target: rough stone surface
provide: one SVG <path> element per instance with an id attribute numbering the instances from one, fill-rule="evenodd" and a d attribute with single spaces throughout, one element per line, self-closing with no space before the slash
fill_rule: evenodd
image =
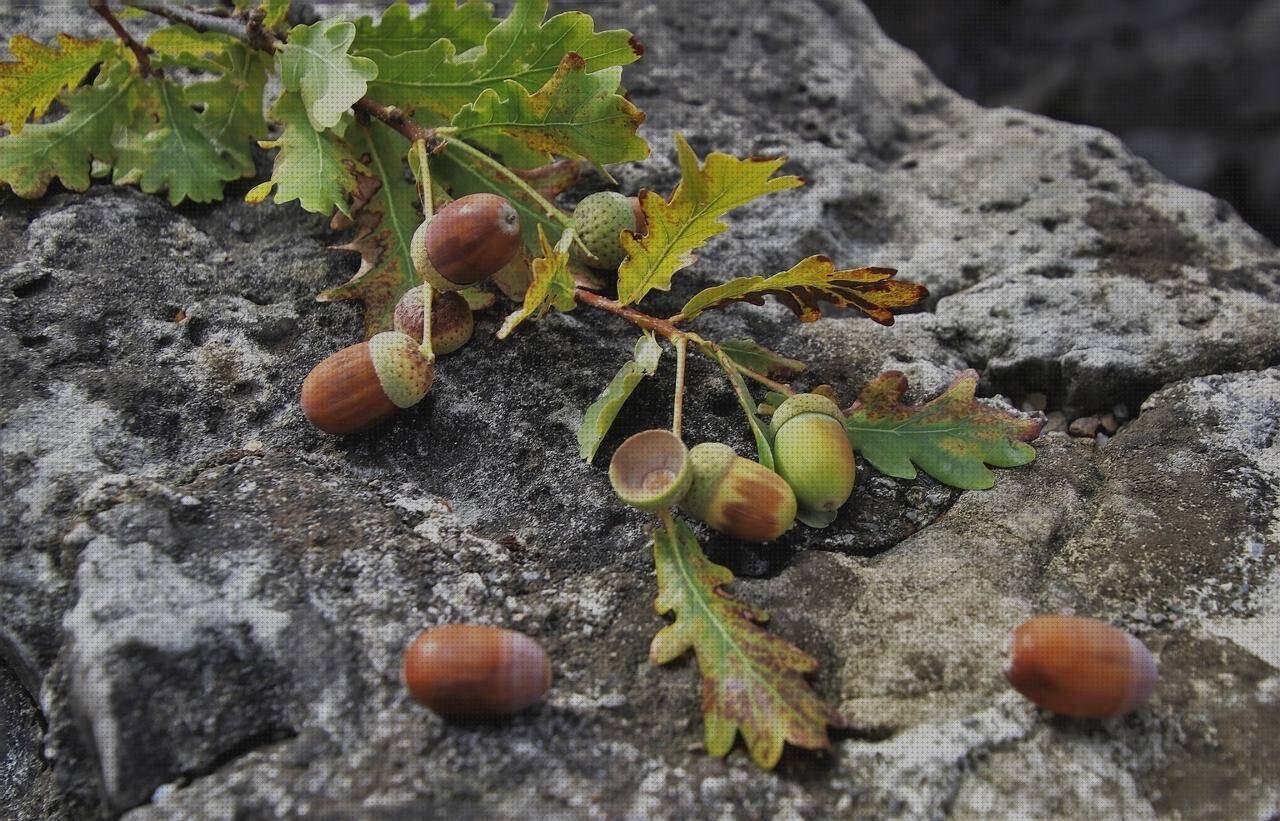
<path id="1" fill-rule="evenodd" d="M 175 209 L 128 188 L 0 202 L 0 727 L 0 793 L 5 817 L 237 818 L 242 817 L 964 817 L 1121 814 L 1134 817 L 1268 817 L 1280 799 L 1271 764 L 1280 756 L 1278 425 L 1280 410 L 1280 253 L 1209 197 L 1168 183 L 1107 134 L 1008 110 L 983 110 L 947 90 L 853 3 L 694 4 L 591 4 L 601 25 L 631 27 L 650 49 L 626 80 L 657 150 L 652 161 L 616 170 L 624 190 L 669 188 L 675 178 L 668 133 L 679 127 L 699 151 L 785 152 L 812 185 L 745 210 L 655 313 L 726 273 L 768 273 L 819 250 L 844 263 L 890 264 L 932 288 L 934 303 L 887 330 L 840 316 L 797 328 L 778 306 L 733 308 L 704 322 L 713 337 L 747 336 L 801 359 L 846 399 L 881 369 L 906 371 L 916 400 L 935 394 L 963 367 L 980 368 L 986 390 L 1020 402 L 1038 392 L 1065 432 L 1042 436 L 1034 465 L 1000 473 L 994 491 L 960 493 L 927 480 L 893 481 L 862 465 L 854 500 L 827 531 L 796 530 L 765 548 L 707 538 L 707 553 L 739 574 L 736 592 L 772 613 L 771 628 L 821 659 L 815 685 L 850 721 L 828 756 L 789 751 L 775 773 L 759 773 L 739 748 L 723 762 L 703 754 L 695 665 L 650 666 L 654 580 L 642 516 L 615 503 L 602 465 L 624 435 L 669 421 L 670 360 L 637 391 L 593 466 L 579 461 L 573 432 L 581 412 L 630 352 L 632 331 L 586 309 L 549 318 L 498 344 L 495 313 L 481 315 L 475 342 L 441 362 L 431 397 L 371 434 L 337 440 L 312 430 L 295 403 L 301 378 L 324 355 L 359 337 L 358 309 L 312 299 L 355 268 L 322 221 L 294 209 L 246 206 L 234 185 L 225 204 Z M 1098 723 L 1051 718 L 1012 693 L 999 677 L 1006 634 L 1028 615 L 1055 609 L 1095 615 L 1137 632 L 1159 657 L 1163 679 L 1151 704 L 1130 717 Z M 552 654 L 556 676 L 546 704 L 501 724 L 446 724 L 408 700 L 398 681 L 399 652 L 419 628 L 457 619 L 499 623 L 535 635 Z M 687 438 L 750 447 L 732 394 L 710 365 L 691 360 Z M 1121 405 L 1141 410 L 1102 445 L 1065 436 L 1066 421 Z M 72 32 L 98 30 L 77 15 Z"/>

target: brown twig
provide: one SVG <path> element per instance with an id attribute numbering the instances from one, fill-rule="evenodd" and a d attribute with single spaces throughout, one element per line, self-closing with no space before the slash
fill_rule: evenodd
<path id="1" fill-rule="evenodd" d="M 105 0 L 88 0 L 88 6 L 105 20 L 119 38 L 135 55 L 139 68 L 140 73 L 144 76 L 150 75 L 152 70 L 149 56 L 150 50 L 133 37 L 109 8 Z"/>
<path id="2" fill-rule="evenodd" d="M 128 5 L 190 27 L 198 32 L 217 32 L 239 39 L 254 48 L 271 52 L 279 48 L 282 44 L 271 32 L 262 25 L 263 18 L 261 14 L 251 14 L 248 23 L 235 18 L 218 16 L 186 7 L 174 6 L 148 0 L 126 0 Z M 105 2 L 105 0 L 90 0 L 90 2 Z"/>
<path id="3" fill-rule="evenodd" d="M 362 112 L 384 123 L 402 135 L 412 143 L 420 141 L 426 143 L 428 152 L 434 153 L 440 148 L 440 143 L 435 134 L 435 129 L 427 128 L 415 122 L 398 108 L 385 106 L 364 95 L 351 106 L 358 112 Z"/>
<path id="4" fill-rule="evenodd" d="M 695 335 L 677 328 L 668 321 L 647 314 L 589 290 L 577 288 L 574 293 L 575 300 L 583 304 L 620 316 L 640 328 L 653 331 L 672 342 L 681 337 L 701 342 Z"/>

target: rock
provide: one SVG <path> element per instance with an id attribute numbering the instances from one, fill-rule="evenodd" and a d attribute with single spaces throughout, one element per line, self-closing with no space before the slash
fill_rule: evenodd
<path id="1" fill-rule="evenodd" d="M 1046 415 L 1046 422 L 1042 429 L 1042 434 L 1046 434 L 1058 432 L 1066 432 L 1068 428 L 1068 421 L 1065 414 L 1059 411 L 1054 411 Z"/>
<path id="2" fill-rule="evenodd" d="M 1043 412 L 1047 406 L 1047 398 L 1044 393 L 1037 392 L 1033 392 L 1026 395 L 1020 408 L 1027 412 Z"/>
<path id="3" fill-rule="evenodd" d="M 1108 435 L 1113 434 L 1119 429 L 1119 422 L 1114 414 L 1106 414 L 1099 418 L 1099 424 L 1102 430 Z"/>
<path id="4" fill-rule="evenodd" d="M 1068 427 L 1068 432 L 1071 436 L 1082 437 L 1093 437 L 1099 429 L 1100 425 L 1100 420 L 1095 416 L 1079 417 L 1073 420 Z"/>
<path id="5" fill-rule="evenodd" d="M 771 612 L 770 628 L 821 660 L 814 685 L 850 719 L 829 757 L 790 751 L 776 773 L 760 773 L 738 747 L 724 762 L 705 756 L 694 664 L 652 667 L 654 573 L 645 542 L 651 519 L 617 505 L 602 466 L 625 435 L 669 422 L 672 357 L 638 388 L 592 466 L 579 460 L 573 434 L 581 413 L 629 354 L 634 335 L 615 319 L 582 309 L 530 324 L 502 345 L 492 338 L 500 312 L 480 314 L 475 342 L 441 363 L 431 397 L 376 431 L 343 440 L 317 434 L 297 410 L 297 387 L 313 363 L 361 334 L 356 305 L 315 303 L 313 294 L 353 273 L 352 258 L 326 249 L 345 238 L 292 207 L 247 206 L 234 191 L 216 206 L 175 208 L 126 187 L 0 203 L 0 517 L 0 675 L 0 710 L 17 753 L 3 774 L 30 794 L 17 816 L 228 817 L 406 815 L 706 817 L 732 811 L 759 818 L 1011 813 L 1019 803 L 1076 809 L 1090 796 L 1132 815 L 1261 816 L 1275 800 L 1265 767 L 1276 758 L 1276 651 L 1264 626 L 1276 611 L 1276 365 L 1280 255 L 1211 199 L 1165 182 L 1109 135 L 1009 110 L 984 110 L 949 92 L 852 2 L 751 5 L 592 3 L 599 27 L 631 27 L 650 49 L 626 80 L 656 150 L 653 161 L 615 169 L 624 190 L 668 190 L 676 178 L 669 133 L 679 127 L 699 152 L 784 153 L 812 185 L 744 210 L 652 310 L 674 314 L 687 294 L 730 273 L 769 273 L 820 250 L 843 264 L 890 264 L 933 290 L 931 309 L 883 328 L 847 315 L 799 326 L 777 305 L 739 306 L 698 321 L 707 337 L 749 336 L 812 365 L 801 386 L 830 383 L 846 404 L 880 370 L 907 372 L 912 402 L 931 398 L 965 366 L 982 370 L 986 394 L 1043 394 L 1046 406 L 1102 415 L 1119 401 L 1142 411 L 1101 449 L 1058 435 L 1041 437 L 1034 465 L 1000 472 L 994 490 L 963 493 L 928 479 L 892 480 L 862 463 L 854 499 L 826 531 L 798 528 L 774 546 L 745 547 L 705 533 L 707 554 L 736 572 L 735 594 Z M 1167 671 L 1150 707 L 1114 725 L 1066 725 L 1038 713 L 1002 684 L 1000 649 L 1009 630 L 1032 612 L 1081 611 L 1140 631 Z M 424 626 L 462 620 L 502 624 L 539 638 L 555 661 L 555 680 L 545 704 L 498 726 L 448 725 L 406 699 L 396 667 L 406 641 Z M 685 437 L 751 448 L 734 395 L 713 365 L 691 358 Z M 49 15 L 6 11 L 14 31 L 47 30 Z M 86 13 L 59 18 L 79 34 L 103 31 Z M 1067 429 L 1067 416 L 1055 410 L 1045 431 Z"/>

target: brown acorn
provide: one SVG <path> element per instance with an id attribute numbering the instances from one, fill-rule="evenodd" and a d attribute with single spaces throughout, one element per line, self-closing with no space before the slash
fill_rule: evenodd
<path id="1" fill-rule="evenodd" d="M 432 300 L 431 322 L 432 350 L 437 355 L 446 355 L 459 349 L 471 339 L 474 331 L 474 318 L 466 298 L 456 292 L 435 293 Z M 422 339 L 424 314 L 422 299 L 424 286 L 418 286 L 407 291 L 398 302 L 394 313 L 393 326 L 395 330 L 405 333 L 420 343 Z"/>
<path id="2" fill-rule="evenodd" d="M 1041 707 L 1063 715 L 1084 718 L 1107 718 L 1127 714 L 1143 704 L 1154 690 L 1158 675 L 1157 662 L 1143 643 L 1132 635 L 1105 622 L 1085 617 L 1058 614 L 1036 616 L 1017 627 L 1011 636 L 1009 649 L 1010 663 L 1004 674 L 1015 689 Z"/>
<path id="3" fill-rule="evenodd" d="M 420 401 L 429 391 L 433 377 L 433 367 L 422 355 L 416 342 L 406 334 L 396 331 L 387 331 L 376 335 L 366 341 L 346 347 L 331 355 L 314 367 L 304 380 L 301 392 L 301 405 L 305 415 L 320 430 L 336 435 L 349 434 L 371 426 L 395 413 L 399 409 L 410 407 Z"/>
<path id="4" fill-rule="evenodd" d="M 479 193 L 464 196 L 441 207 L 425 225 L 425 249 L 427 258 L 436 272 L 447 281 L 459 286 L 471 285 L 481 281 L 507 265 L 516 254 L 522 243 L 520 216 L 508 200 L 493 194 Z"/>
<path id="5" fill-rule="evenodd" d="M 551 666 L 546 652 L 534 639 L 517 632 L 490 625 L 448 624 L 424 630 L 410 643 L 403 657 L 403 680 L 412 696 L 438 714 L 448 717 L 489 717 L 510 715 L 527 708 L 540 700 L 551 684 Z"/>
<path id="6" fill-rule="evenodd" d="M 714 529 L 746 541 L 763 542 L 777 538 L 793 526 L 797 512 L 797 499 L 790 486 L 776 473 L 753 461 L 740 456 L 728 446 L 720 443 L 704 442 L 689 450 L 688 460 L 692 473 L 691 485 L 679 503 L 682 510 L 690 516 L 705 522 Z"/>

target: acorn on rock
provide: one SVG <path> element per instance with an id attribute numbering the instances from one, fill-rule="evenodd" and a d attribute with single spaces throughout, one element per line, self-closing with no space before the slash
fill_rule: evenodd
<path id="1" fill-rule="evenodd" d="M 471 718 L 506 716 L 523 710 L 538 702 L 550 686 L 552 674 L 548 654 L 534 639 L 520 633 L 491 625 L 465 624 L 448 624 L 424 630 L 408 646 L 403 657 L 403 680 L 412 697 L 444 717 Z"/>
<path id="2" fill-rule="evenodd" d="M 708 524 L 712 528 L 745 541 L 764 542 L 777 538 L 793 526 L 797 511 L 797 499 L 790 486 L 775 472 L 754 461 L 740 456 L 732 448 L 720 443 L 709 442 L 700 444 L 689 450 L 689 463 L 692 473 L 690 488 L 680 500 L 680 506 L 685 513 Z"/>
<path id="3" fill-rule="evenodd" d="M 838 509 L 850 498 L 856 478 L 856 467 L 852 446 L 844 426 L 844 416 L 832 400 L 819 394 L 809 393 L 788 397 L 777 409 L 772 416 L 773 445 L 776 470 L 795 492 L 799 508 L 797 516 L 805 524 L 815 527 L 825 527 L 835 519 Z"/>
<path id="4" fill-rule="evenodd" d="M 366 341 L 346 347 L 331 355 L 314 367 L 304 380 L 301 392 L 301 405 L 305 415 L 319 430 L 338 435 L 353 433 L 376 424 L 401 409 L 415 405 L 429 392 L 433 378 L 433 368 L 419 350 L 419 343 L 406 334 L 396 331 L 378 333 Z"/>
<path id="5" fill-rule="evenodd" d="M 437 355 L 446 355 L 459 349 L 471 339 L 474 331 L 474 318 L 467 300 L 459 293 L 453 291 L 433 294 L 431 314 L 431 328 L 432 350 Z M 424 312 L 423 299 L 425 286 L 418 286 L 406 292 L 398 302 L 394 313 L 393 326 L 395 330 L 403 332 L 421 343 L 423 334 Z"/>
<path id="6" fill-rule="evenodd" d="M 689 488 L 693 478 L 688 451 L 680 437 L 666 429 L 652 429 L 632 435 L 616 450 L 610 464 L 609 474 L 612 487 L 623 502 L 642 510 L 653 512 L 668 508 L 677 502 Z"/>
<path id="7" fill-rule="evenodd" d="M 522 245 L 521 220 L 513 205 L 505 198 L 487 192 L 463 196 L 440 207 L 431 218 L 423 222 L 414 238 L 414 262 L 420 273 L 440 290 L 458 290 L 482 281 L 508 264 Z M 435 282 L 431 274 L 437 274 L 443 283 Z M 429 262 L 430 274 L 423 265 L 424 261 Z"/>
<path id="8" fill-rule="evenodd" d="M 1106 622 L 1073 615 L 1052 614 L 1033 617 L 1015 629 L 1009 641 L 1010 663 L 1004 674 L 1015 689 L 1041 707 L 1062 715 L 1083 718 L 1106 718 L 1124 715 L 1140 707 L 1154 691 L 1158 676 L 1157 663 L 1148 648 L 1136 637 Z"/>
<path id="9" fill-rule="evenodd" d="M 626 253 L 621 244 L 621 232 L 626 230 L 638 235 L 643 232 L 638 227 L 638 221 L 643 219 L 643 212 L 639 209 L 637 200 L 616 192 L 602 191 L 591 195 L 583 199 L 574 210 L 570 224 L 590 255 L 584 254 L 581 247 L 575 244 L 571 252 L 578 261 L 591 267 L 606 270 L 616 270 L 626 258 Z"/>

